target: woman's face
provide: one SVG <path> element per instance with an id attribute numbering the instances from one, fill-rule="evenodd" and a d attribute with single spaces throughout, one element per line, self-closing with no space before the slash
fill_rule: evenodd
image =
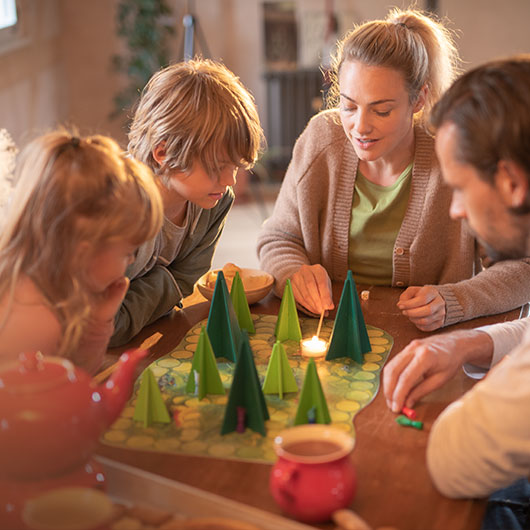
<path id="1" fill-rule="evenodd" d="M 411 106 L 403 75 L 390 67 L 370 66 L 358 61 L 343 62 L 339 75 L 340 97 L 340 117 L 345 132 L 353 146 L 358 157 L 367 163 L 378 160 L 391 161 L 393 157 L 399 156 L 403 149 L 410 148 L 413 141 L 413 114 L 422 108 L 424 101 L 422 93 L 416 103 Z"/>

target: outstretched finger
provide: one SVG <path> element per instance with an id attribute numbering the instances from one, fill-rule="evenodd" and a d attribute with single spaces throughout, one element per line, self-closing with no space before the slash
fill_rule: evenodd
<path id="1" fill-rule="evenodd" d="M 410 393 L 422 382 L 429 367 L 421 356 L 415 355 L 407 366 L 403 370 L 396 384 L 392 398 L 392 411 L 397 412 L 401 411 Z"/>
<path id="2" fill-rule="evenodd" d="M 413 354 L 409 351 L 407 347 L 395 357 L 384 367 L 383 374 L 383 384 L 384 394 L 387 402 L 387 406 L 392 409 L 397 384 L 403 372 L 413 358 Z"/>

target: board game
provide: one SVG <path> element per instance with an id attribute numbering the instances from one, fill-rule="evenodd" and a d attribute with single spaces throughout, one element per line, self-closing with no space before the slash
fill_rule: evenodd
<path id="1" fill-rule="evenodd" d="M 265 422 L 266 430 L 265 436 L 247 428 L 244 433 L 234 432 L 222 435 L 221 428 L 235 366 L 233 362 L 218 359 L 217 365 L 226 395 L 208 395 L 201 400 L 194 394 L 186 392 L 186 386 L 202 326 L 206 326 L 205 319 L 192 327 L 178 346 L 170 353 L 152 363 L 150 367 L 157 381 L 172 421 L 166 424 L 154 423 L 147 427 L 133 418 L 140 380 L 136 382 L 132 397 L 119 418 L 102 437 L 102 443 L 126 448 L 271 463 L 276 459 L 273 449 L 273 441 L 280 431 L 293 425 L 308 361 L 301 355 L 298 341 L 288 340 L 283 343 L 292 370 L 299 388 L 298 392 L 284 394 L 281 400 L 278 395 L 265 395 L 270 419 Z M 323 358 L 316 360 L 317 371 L 328 406 L 332 425 L 355 436 L 354 419 L 356 414 L 373 400 L 379 388 L 381 371 L 393 345 L 393 338 L 385 330 L 366 325 L 372 351 L 364 354 L 364 362 L 360 364 L 349 358 L 335 359 L 328 361 Z M 274 334 L 277 315 L 252 314 L 255 333 L 249 334 L 250 344 L 260 382 L 264 379 L 275 338 Z M 318 318 L 299 317 L 300 326 L 303 338 L 310 338 L 317 330 Z M 333 320 L 324 319 L 319 336 L 329 341 L 333 326 Z"/>

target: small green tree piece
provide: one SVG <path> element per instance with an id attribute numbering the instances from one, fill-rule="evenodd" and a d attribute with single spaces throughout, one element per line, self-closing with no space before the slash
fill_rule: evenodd
<path id="1" fill-rule="evenodd" d="M 222 357 L 235 362 L 237 355 L 241 340 L 241 331 L 227 287 L 223 272 L 219 271 L 218 273 L 213 295 L 207 325 L 207 330 L 216 359 Z"/>
<path id="2" fill-rule="evenodd" d="M 371 351 L 371 346 L 363 314 L 359 297 L 357 291 L 356 285 L 351 270 L 348 270 L 347 279 L 350 278 L 352 284 L 352 288 L 354 295 L 355 312 L 354 313 L 356 318 L 357 324 L 357 328 L 359 332 L 361 347 L 363 354 Z"/>
<path id="3" fill-rule="evenodd" d="M 321 385 L 313 358 L 311 358 L 308 363 L 307 369 L 301 393 L 298 407 L 294 423 L 294 425 L 312 423 L 329 424 L 331 420 L 327 404 Z"/>
<path id="4" fill-rule="evenodd" d="M 276 340 L 283 341 L 290 339 L 291 340 L 300 341 L 302 337 L 298 316 L 295 299 L 293 294 L 290 280 L 287 280 L 285 286 L 279 311 L 275 331 Z"/>
<path id="5" fill-rule="evenodd" d="M 263 392 L 266 394 L 278 394 L 281 400 L 283 397 L 283 393 L 294 392 L 298 392 L 298 387 L 292 370 L 289 364 L 287 356 L 284 348 L 280 341 L 277 341 L 273 347 L 266 374 L 263 386 Z"/>
<path id="6" fill-rule="evenodd" d="M 149 367 L 142 372 L 141 380 L 133 416 L 134 420 L 143 422 L 144 427 L 148 427 L 152 422 L 170 423 L 171 420 L 154 375 Z"/>
<path id="7" fill-rule="evenodd" d="M 240 328 L 247 330 L 248 333 L 255 333 L 255 329 L 244 289 L 243 283 L 238 271 L 236 271 L 230 292 L 230 296 L 238 321 Z"/>
<path id="8" fill-rule="evenodd" d="M 205 327 L 203 326 L 200 333 L 198 343 L 194 355 L 191 368 L 186 385 L 186 393 L 197 393 L 199 401 L 201 400 L 208 394 L 225 394 L 225 390 L 222 383 L 211 344 Z M 195 379 L 198 377 L 198 385 Z"/>
<path id="9" fill-rule="evenodd" d="M 364 361 L 364 353 L 371 351 L 371 347 L 364 320 L 354 280 L 351 271 L 348 271 L 335 319 L 329 347 L 325 360 L 331 360 L 336 358 L 347 357 L 352 359 L 361 365 Z"/>
<path id="10" fill-rule="evenodd" d="M 243 330 L 240 348 L 221 431 L 223 435 L 234 431 L 241 432 L 245 426 L 265 436 L 265 421 L 269 419 L 269 415 L 264 396 L 260 384 L 259 379 L 249 341 L 247 332 Z M 245 425 L 241 425 L 243 418 Z"/>

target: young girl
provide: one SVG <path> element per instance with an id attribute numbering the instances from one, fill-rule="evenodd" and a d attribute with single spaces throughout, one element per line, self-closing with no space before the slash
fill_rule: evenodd
<path id="1" fill-rule="evenodd" d="M 271 218 L 265 223 L 259 237 L 258 250 L 261 266 L 276 277 L 275 292 L 281 295 L 286 279 L 290 278 L 297 303 L 314 314 L 333 308 L 330 280 L 342 282 L 350 268 L 357 283 L 408 288 L 401 295 L 398 306 L 418 328 L 427 331 L 482 315 L 500 313 L 524 304 L 530 299 L 530 268 L 525 261 L 505 261 L 483 269 L 479 245 L 462 220 L 453 221 L 448 216 L 452 193 L 443 183 L 435 156 L 433 138 L 425 131 L 425 117 L 454 78 L 457 54 L 449 34 L 441 24 L 419 12 L 395 9 L 385 20 L 370 21 L 357 27 L 340 42 L 333 87 L 337 108 L 323 112 L 312 119 L 298 140 Z"/>
<path id="2" fill-rule="evenodd" d="M 155 235 L 161 227 L 163 213 L 161 199 L 148 168 L 135 160 L 122 156 L 118 144 L 102 135 L 82 139 L 63 132 L 53 132 L 36 139 L 26 147 L 20 155 L 15 173 L 15 190 L 0 239 L 0 360 L 16 358 L 21 352 L 39 350 L 43 353 L 69 357 L 77 364 L 92 372 L 99 368 L 114 328 L 113 319 L 129 285 L 123 273 L 133 259 L 138 246 Z"/>

